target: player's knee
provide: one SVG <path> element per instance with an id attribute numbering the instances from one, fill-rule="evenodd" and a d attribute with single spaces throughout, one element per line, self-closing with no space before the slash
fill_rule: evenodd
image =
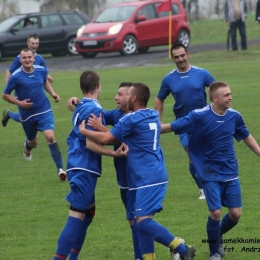
<path id="1" fill-rule="evenodd" d="M 231 211 L 229 214 L 232 221 L 237 222 L 238 222 L 242 214 L 242 210 L 240 209 L 236 209 L 238 210 Z"/>
<path id="2" fill-rule="evenodd" d="M 210 216 L 212 219 L 217 221 L 220 220 L 221 215 L 221 211 L 219 210 L 213 210 L 215 211 L 210 211 Z"/>

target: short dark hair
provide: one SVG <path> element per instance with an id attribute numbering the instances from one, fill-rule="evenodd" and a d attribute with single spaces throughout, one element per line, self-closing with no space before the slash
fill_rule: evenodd
<path id="1" fill-rule="evenodd" d="M 148 86 L 143 83 L 137 82 L 135 83 L 132 84 L 132 85 L 134 88 L 134 94 L 136 95 L 139 105 L 143 106 L 147 106 L 148 100 L 149 102 L 150 94 L 150 90 Z"/>
<path id="2" fill-rule="evenodd" d="M 133 84 L 133 82 L 121 82 L 119 86 L 119 88 L 124 87 L 131 87 Z"/>
<path id="3" fill-rule="evenodd" d="M 173 59 L 173 56 L 172 51 L 177 49 L 182 48 L 184 49 L 186 53 L 188 52 L 187 48 L 183 43 L 179 42 L 174 44 L 171 46 L 170 54 L 171 52 L 171 56 Z"/>
<path id="4" fill-rule="evenodd" d="M 20 55 L 22 52 L 30 52 L 28 51 L 32 52 L 33 55 L 33 52 L 28 48 L 24 48 L 20 51 Z"/>
<path id="5" fill-rule="evenodd" d="M 220 81 L 215 81 L 217 82 L 214 82 L 210 84 L 208 94 L 211 101 L 213 100 L 213 96 L 218 89 L 223 87 L 227 87 L 229 86 L 228 83 Z"/>
<path id="6" fill-rule="evenodd" d="M 98 84 L 99 84 L 100 80 L 99 76 L 96 72 L 92 71 L 85 71 L 81 74 L 80 79 L 80 86 L 83 93 L 88 93 L 94 91 Z"/>
<path id="7" fill-rule="evenodd" d="M 27 39 L 27 41 L 32 38 L 35 39 L 39 39 L 38 35 L 36 34 L 38 33 L 34 33 L 30 35 Z"/>

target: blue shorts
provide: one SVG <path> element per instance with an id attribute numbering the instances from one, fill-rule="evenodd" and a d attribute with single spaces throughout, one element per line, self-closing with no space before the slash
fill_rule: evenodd
<path id="1" fill-rule="evenodd" d="M 242 207 L 242 199 L 240 185 L 239 179 L 229 181 L 225 182 L 202 182 L 204 193 L 205 194 L 209 210 L 211 211 L 221 209 L 222 206 L 229 208 L 238 208 Z"/>
<path id="2" fill-rule="evenodd" d="M 126 212 L 126 219 L 129 220 L 134 220 L 135 215 L 134 214 L 134 205 L 136 193 L 136 190 L 120 189 L 121 195 L 121 199 L 124 205 Z"/>
<path id="3" fill-rule="evenodd" d="M 82 211 L 87 211 L 87 210 L 91 204 L 95 202 L 95 191 L 98 175 L 85 171 L 76 170 L 72 170 L 67 172 L 67 176 L 70 186 L 71 190 L 66 197 L 66 200 L 70 203 L 71 207 L 78 209 Z"/>
<path id="4" fill-rule="evenodd" d="M 135 216 L 139 217 L 152 215 L 156 213 L 161 211 L 163 207 L 162 208 L 162 203 L 164 199 L 166 192 L 167 187 L 167 183 L 163 184 L 148 187 L 142 188 L 135 190 L 136 192 L 135 205 Z"/>
<path id="5" fill-rule="evenodd" d="M 186 148 L 188 145 L 189 135 L 185 133 L 186 134 L 179 134 L 179 136 L 180 142 L 182 146 L 184 149 L 185 151 L 186 149 Z"/>
<path id="6" fill-rule="evenodd" d="M 54 119 L 52 111 L 49 111 L 49 112 L 41 114 L 41 115 L 31 117 L 31 118 L 24 122 L 22 122 L 22 125 L 26 136 L 28 140 L 32 140 L 37 136 L 37 132 L 40 131 L 50 130 L 54 130 Z"/>

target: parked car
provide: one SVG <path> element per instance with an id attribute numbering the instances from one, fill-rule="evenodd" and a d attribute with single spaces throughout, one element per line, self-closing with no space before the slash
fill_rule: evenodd
<path id="1" fill-rule="evenodd" d="M 169 43 L 169 11 L 158 13 L 156 7 L 165 2 L 165 0 L 144 0 L 141 1 L 121 3 L 107 9 L 101 13 L 99 17 L 92 22 L 80 28 L 77 34 L 76 42 L 76 48 L 79 54 L 85 58 L 94 57 L 100 52 L 108 52 L 119 51 L 123 55 L 131 55 L 137 51 L 140 53 L 146 53 L 151 46 L 168 45 Z M 186 46 L 188 46 L 190 41 L 190 31 L 187 16 L 184 8 L 182 4 L 179 0 L 172 0 L 171 3 L 172 12 L 171 27 L 171 43 L 181 42 Z"/>
<path id="2" fill-rule="evenodd" d="M 72 55 L 77 53 L 75 46 L 75 40 L 78 29 L 92 20 L 82 12 L 74 11 L 62 11 L 58 12 L 47 12 L 35 13 L 21 14 L 7 19 L 0 24 L 0 59 L 3 57 L 14 56 L 18 54 L 22 48 L 26 47 L 27 37 L 34 33 L 38 34 L 40 41 L 40 45 L 37 52 L 42 54 L 45 53 L 50 53 L 54 56 L 67 54 Z"/>

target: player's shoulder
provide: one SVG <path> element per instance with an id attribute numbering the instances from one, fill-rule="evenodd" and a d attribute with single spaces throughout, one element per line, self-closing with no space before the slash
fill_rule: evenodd
<path id="1" fill-rule="evenodd" d="M 210 105 L 207 105 L 202 108 L 197 109 L 193 110 L 194 113 L 198 115 L 209 112 L 211 110 Z"/>

